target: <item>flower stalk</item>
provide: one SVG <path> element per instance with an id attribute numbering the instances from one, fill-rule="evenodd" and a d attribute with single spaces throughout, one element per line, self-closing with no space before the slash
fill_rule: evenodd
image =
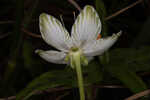
<path id="1" fill-rule="evenodd" d="M 76 71 L 77 75 L 78 84 L 80 96 L 80 100 L 85 100 L 84 86 L 83 78 L 82 74 L 81 61 L 81 56 L 80 52 L 74 52 L 72 55 L 73 60 L 72 58 L 72 60 L 74 65 L 73 65 Z"/>

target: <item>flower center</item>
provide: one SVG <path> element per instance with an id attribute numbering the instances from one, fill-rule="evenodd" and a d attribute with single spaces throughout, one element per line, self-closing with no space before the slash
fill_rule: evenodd
<path id="1" fill-rule="evenodd" d="M 88 65 L 88 61 L 84 55 L 83 54 L 82 49 L 81 49 L 77 47 L 71 47 L 65 59 L 66 62 L 69 62 L 71 67 L 74 68 L 75 67 L 74 64 L 74 58 L 73 60 L 74 56 L 79 55 L 80 57 L 80 59 L 78 59 L 82 62 L 79 62 L 83 65 Z"/>
<path id="2" fill-rule="evenodd" d="M 79 48 L 75 47 L 71 47 L 70 51 L 75 52 L 79 51 Z"/>

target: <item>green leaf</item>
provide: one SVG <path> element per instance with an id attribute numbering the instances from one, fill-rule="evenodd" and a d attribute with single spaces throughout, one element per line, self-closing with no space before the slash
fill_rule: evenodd
<path id="1" fill-rule="evenodd" d="M 83 68 L 84 74 L 86 74 L 86 76 L 84 78 L 86 85 L 88 85 L 96 83 L 100 83 L 102 80 L 103 76 L 102 69 L 96 61 L 93 61 L 89 64 L 90 65 Z"/>
<path id="2" fill-rule="evenodd" d="M 43 64 L 41 63 L 41 59 L 36 59 L 38 58 L 33 55 L 35 55 L 34 52 L 33 44 L 31 44 L 31 41 L 27 40 L 25 42 L 24 40 L 22 55 L 23 55 L 24 67 L 27 71 L 28 70 L 29 73 L 30 71 L 31 77 L 34 77 L 38 75 L 36 74 L 40 75 L 38 74 L 43 73 L 43 69 L 45 68 Z"/>
<path id="3" fill-rule="evenodd" d="M 149 61 L 150 59 L 150 53 L 147 53 L 150 51 L 150 47 L 142 47 L 138 48 L 121 48 L 115 49 L 110 52 L 110 63 L 113 64 L 115 63 L 125 65 L 123 66 L 127 65 L 125 66 L 132 71 L 137 72 L 146 71 L 150 71 L 150 65 L 149 67 L 150 63 Z"/>
<path id="4" fill-rule="evenodd" d="M 15 82 L 16 78 L 16 73 L 17 69 L 21 66 L 23 66 L 22 60 L 22 56 L 20 56 L 22 48 L 22 45 L 24 40 L 23 38 L 22 27 L 23 25 L 23 28 L 27 28 L 32 18 L 32 14 L 34 13 L 36 8 L 37 8 L 38 0 L 37 0 L 33 3 L 35 4 L 31 10 L 29 14 L 28 12 L 28 16 L 26 16 L 23 20 L 24 14 L 24 0 L 16 0 L 16 15 L 15 19 L 16 18 L 14 26 L 14 32 L 13 36 L 9 42 L 10 43 L 11 43 L 9 50 L 10 52 L 8 62 L 8 66 L 7 64 L 6 70 L 4 74 L 4 78 L 2 84 L 2 88 L 0 92 L 0 94 L 8 95 L 10 93 L 14 93 L 14 90 L 13 92 L 10 90 L 14 89 L 13 90 L 15 89 L 13 88 L 16 81 Z M 24 19 L 24 23 L 22 23 L 23 21 Z"/>
<path id="5" fill-rule="evenodd" d="M 30 82 L 28 86 L 19 93 L 18 92 L 16 100 L 21 100 L 21 99 L 25 100 L 32 96 L 33 94 L 34 96 L 35 91 L 40 91 L 45 90 L 49 88 L 53 88 L 61 86 L 73 87 L 77 87 L 77 83 L 76 76 L 75 72 L 73 72 L 69 70 L 63 70 L 59 71 L 55 71 L 47 72 L 38 77 L 31 82 Z M 99 65 L 95 62 L 91 62 L 89 66 L 85 67 L 83 67 L 84 72 L 85 76 L 84 83 L 86 86 L 91 84 L 100 82 L 102 79 L 102 74 L 100 73 L 99 66 L 96 65 Z"/>
<path id="6" fill-rule="evenodd" d="M 133 93 L 136 93 L 146 90 L 147 88 L 146 84 L 143 82 L 141 78 L 137 76 L 135 72 L 131 71 L 127 68 L 126 67 L 124 67 L 128 65 L 124 65 L 120 64 L 121 65 L 117 64 L 113 64 L 115 65 L 107 66 L 107 70 L 115 77 L 119 79 L 124 85 L 125 83 L 125 86 L 129 88 Z"/>
<path id="7" fill-rule="evenodd" d="M 49 88 L 54 88 L 60 86 L 70 86 L 74 85 L 71 83 L 75 83 L 77 82 L 73 82 L 72 75 L 72 74 L 65 71 L 50 71 L 52 72 L 47 72 L 43 74 L 35 79 L 30 83 L 29 84 L 28 86 L 19 93 L 17 95 L 16 100 L 26 100 L 31 96 L 37 91 L 40 91 L 45 90 Z"/>
<path id="8" fill-rule="evenodd" d="M 143 71 L 145 65 L 146 66 L 147 64 L 147 68 L 145 68 L 150 70 L 149 64 L 150 54 L 148 53 L 150 49 L 150 47 L 144 47 L 140 49 L 126 48 L 116 49 L 110 52 L 110 60 L 109 64 L 106 65 L 105 69 L 111 73 L 111 74 L 122 82 L 127 87 L 134 93 L 138 93 L 139 92 L 147 89 L 147 87 L 146 85 L 139 76 L 136 75 L 136 71 Z"/>

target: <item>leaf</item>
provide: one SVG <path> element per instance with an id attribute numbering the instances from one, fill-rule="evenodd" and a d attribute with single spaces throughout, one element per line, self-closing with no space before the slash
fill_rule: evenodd
<path id="1" fill-rule="evenodd" d="M 38 77 L 31 82 L 30 82 L 28 86 L 19 93 L 18 92 L 16 100 L 21 100 L 21 99 L 25 100 L 29 98 L 30 97 L 35 94 L 35 91 L 40 91 L 45 90 L 49 88 L 53 88 L 61 86 L 73 87 L 77 87 L 76 75 L 75 72 L 73 72 L 69 70 L 62 70 L 58 71 L 54 70 L 56 71 L 47 72 Z M 84 81 L 85 85 L 88 85 L 99 82 L 102 78 L 101 78 L 102 76 L 100 72 L 99 74 L 98 66 L 96 67 L 94 66 L 98 64 L 96 62 L 92 62 L 89 67 L 84 67 L 84 73 L 88 73 L 87 74 L 85 77 Z M 92 72 L 94 71 L 95 73 Z"/>
<path id="2" fill-rule="evenodd" d="M 24 67 L 24 68 L 28 70 L 29 73 L 30 71 L 31 77 L 33 77 L 37 76 L 37 73 L 39 76 L 39 73 L 43 73 L 44 66 L 41 62 L 41 59 L 36 59 L 38 58 L 33 55 L 35 55 L 34 51 L 33 44 L 29 43 L 32 42 L 27 40 L 25 42 L 24 40 L 22 55 L 23 55 Z"/>
<path id="3" fill-rule="evenodd" d="M 13 90 L 15 89 L 13 88 L 16 81 L 15 82 L 16 76 L 16 74 L 17 68 L 18 70 L 22 62 L 22 58 L 21 57 L 23 56 L 20 56 L 22 48 L 21 49 L 24 40 L 23 38 L 23 34 L 21 30 L 23 25 L 24 28 L 28 28 L 27 27 L 32 18 L 32 16 L 28 16 L 23 19 L 24 15 L 24 1 L 22 0 L 16 0 L 16 11 L 15 16 L 16 14 L 14 28 L 14 33 L 11 39 L 12 40 L 8 42 L 12 44 L 10 45 L 9 50 L 9 58 L 7 67 L 4 74 L 4 78 L 2 82 L 2 88 L 0 92 L 0 94 L 8 95 L 10 93 L 14 93 L 14 90 L 13 92 L 10 90 L 14 89 Z M 37 7 L 38 1 L 39 0 L 36 0 L 35 4 L 33 9 L 32 8 L 29 14 L 28 12 L 28 15 L 32 15 Z M 28 18 L 28 21 L 26 21 L 23 23 L 22 24 L 23 20 L 27 20 Z"/>
<path id="4" fill-rule="evenodd" d="M 105 69 L 111 73 L 112 75 L 118 79 L 130 89 L 133 93 L 137 93 L 139 92 L 147 89 L 147 87 L 146 85 L 139 76 L 136 75 L 136 71 L 143 71 L 144 67 L 141 65 L 147 65 L 146 67 L 148 68 L 145 68 L 150 70 L 149 64 L 150 54 L 146 53 L 150 50 L 150 47 L 142 47 L 144 48 L 137 49 L 137 50 L 133 48 L 126 48 L 116 49 L 110 52 L 110 60 L 109 64 L 106 65 Z M 134 70 L 132 66 L 134 66 L 135 69 Z"/>
<path id="5" fill-rule="evenodd" d="M 72 83 L 75 83 L 71 77 L 72 77 L 72 74 L 69 73 L 65 71 L 50 71 L 52 72 L 47 72 L 38 77 L 31 82 L 30 82 L 28 86 L 19 93 L 17 94 L 16 99 L 17 100 L 22 100 L 20 99 L 26 100 L 36 92 L 34 91 L 40 91 L 45 90 L 49 88 L 54 88 L 60 86 L 72 86 Z"/>
<path id="6" fill-rule="evenodd" d="M 115 65 L 107 66 L 107 70 L 115 77 L 117 78 L 130 89 L 133 93 L 137 93 L 141 91 L 146 90 L 147 88 L 146 84 L 143 82 L 141 78 L 137 76 L 135 72 L 131 71 L 127 68 L 126 69 L 126 65 L 122 65 L 121 63 L 121 65 L 117 64 L 113 64 Z"/>
<path id="7" fill-rule="evenodd" d="M 96 83 L 100 83 L 102 81 L 103 75 L 101 68 L 97 62 L 96 61 L 92 61 L 89 65 L 90 66 L 85 66 L 87 67 L 83 68 L 84 72 L 84 74 L 87 74 L 85 78 L 84 76 L 85 84 L 88 85 Z"/>
<path id="8" fill-rule="evenodd" d="M 110 61 L 112 64 L 115 63 L 119 63 L 123 65 L 125 64 L 127 68 L 135 72 L 144 71 L 149 71 L 150 69 L 150 65 L 149 67 L 150 61 L 149 63 L 150 57 L 150 53 L 147 53 L 150 51 L 150 47 L 141 47 L 139 48 L 122 48 L 114 49 L 114 50 L 110 52 Z"/>

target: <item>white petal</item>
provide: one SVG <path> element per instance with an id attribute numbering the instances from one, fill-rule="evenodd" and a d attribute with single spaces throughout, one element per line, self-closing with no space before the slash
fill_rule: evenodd
<path id="1" fill-rule="evenodd" d="M 120 35 L 121 35 L 121 31 L 116 34 L 113 34 L 112 36 L 102 39 L 97 40 L 94 42 L 89 42 L 88 45 L 86 45 L 83 49 L 83 53 L 84 51 L 85 56 L 95 56 L 100 55 L 110 48 L 117 40 Z"/>
<path id="2" fill-rule="evenodd" d="M 101 31 L 101 22 L 99 17 L 97 13 L 93 7 L 88 5 L 84 7 L 84 8 L 79 15 L 76 20 L 72 28 L 72 33 L 71 31 L 72 38 L 77 46 L 81 46 L 85 44 L 86 42 L 94 39 L 95 41 L 98 35 Z"/>
<path id="3" fill-rule="evenodd" d="M 42 37 L 48 44 L 58 49 L 63 51 L 67 51 L 70 47 L 69 48 L 71 41 L 71 39 L 66 29 L 62 26 L 61 22 L 52 16 L 50 15 L 48 15 L 44 13 L 42 14 L 41 14 L 39 19 L 40 21 L 40 23 L 39 24 Z"/>
<path id="4" fill-rule="evenodd" d="M 59 64 L 64 64 L 68 63 L 64 61 L 66 60 L 64 60 L 66 56 L 67 55 L 63 52 L 53 51 L 49 50 L 51 51 L 36 50 L 35 52 L 39 54 L 41 58 L 42 58 L 49 62 Z"/>

